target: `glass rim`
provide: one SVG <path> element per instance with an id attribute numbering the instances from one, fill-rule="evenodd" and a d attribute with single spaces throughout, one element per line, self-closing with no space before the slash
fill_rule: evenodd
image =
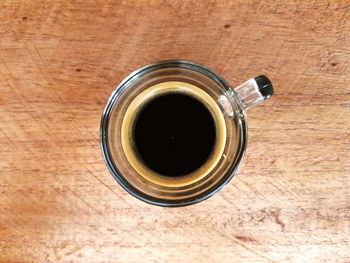
<path id="1" fill-rule="evenodd" d="M 205 67 L 189 61 L 181 60 L 167 60 L 150 64 L 142 67 L 134 71 L 125 78 L 115 89 L 109 98 L 103 112 L 100 125 L 100 144 L 103 158 L 109 171 L 117 182 L 130 194 L 140 200 L 153 205 L 168 207 L 177 207 L 190 205 L 204 201 L 219 191 L 229 182 L 230 182 L 241 163 L 247 146 L 247 125 L 245 113 L 242 105 L 238 103 L 239 110 L 241 111 L 238 121 L 241 132 L 239 147 L 235 160 L 229 171 L 227 171 L 228 176 L 225 176 L 216 186 L 201 194 L 192 198 L 179 201 L 162 199 L 154 197 L 144 193 L 137 189 L 125 179 L 118 169 L 114 162 L 109 149 L 108 134 L 109 119 L 114 106 L 120 96 L 129 86 L 133 82 L 143 76 L 153 71 L 164 68 L 178 67 L 193 70 L 204 75 L 213 80 L 225 90 L 231 89 L 229 85 L 222 77 Z M 239 100 L 234 93 L 235 101 L 239 101 Z"/>

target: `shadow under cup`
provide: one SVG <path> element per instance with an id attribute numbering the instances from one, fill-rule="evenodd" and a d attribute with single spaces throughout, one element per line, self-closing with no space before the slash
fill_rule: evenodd
<path id="1" fill-rule="evenodd" d="M 225 81 L 209 70 L 193 63 L 177 61 L 171 61 L 147 66 L 133 73 L 123 82 L 112 95 L 103 114 L 101 125 L 101 143 L 105 160 L 110 171 L 116 180 L 130 193 L 140 199 L 149 203 L 164 206 L 180 206 L 192 204 L 204 200 L 217 191 L 231 179 L 242 158 L 246 142 L 246 126 L 243 110 L 234 103 L 230 103 L 233 114 L 226 114 L 224 107 L 220 100 L 229 89 Z"/>

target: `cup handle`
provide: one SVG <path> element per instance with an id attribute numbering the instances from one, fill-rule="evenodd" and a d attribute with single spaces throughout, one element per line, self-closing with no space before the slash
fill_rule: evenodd
<path id="1" fill-rule="evenodd" d="M 259 104 L 264 101 L 271 97 L 273 94 L 273 87 L 271 82 L 266 76 L 262 75 L 259 76 L 254 78 L 250 79 L 244 83 L 234 88 L 234 90 L 240 99 L 245 109 L 248 109 Z"/>

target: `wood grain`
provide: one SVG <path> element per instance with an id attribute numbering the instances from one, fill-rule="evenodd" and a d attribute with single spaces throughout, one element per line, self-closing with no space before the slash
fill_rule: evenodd
<path id="1" fill-rule="evenodd" d="M 350 252 L 350 6 L 348 1 L 110 1 L 31 1 L 3 0 L 0 4 L 0 227 L 0 262 L 314 262 L 350 262 Z M 109 174 L 102 159 L 99 144 L 99 123 L 102 111 L 109 96 L 119 82 L 132 71 L 143 65 L 160 60 L 177 58 L 195 61 L 213 69 L 235 85 L 259 74 L 268 74 L 275 86 L 275 96 L 267 103 L 249 111 L 249 144 L 243 167 L 223 191 L 201 204 L 177 209 L 168 209 L 151 206 L 136 200 L 119 187 Z"/>

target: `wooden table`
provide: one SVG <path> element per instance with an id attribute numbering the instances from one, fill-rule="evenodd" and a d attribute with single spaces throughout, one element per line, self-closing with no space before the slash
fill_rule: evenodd
<path id="1" fill-rule="evenodd" d="M 350 6 L 348 1 L 303 1 L 299 3 L 254 1 L 91 1 L 27 1 L 2 0 L 0 6 L 0 237 L 0 262 L 350 262 Z M 179 58 L 194 61 L 212 68 L 235 85 L 259 74 L 267 74 L 275 85 L 275 96 L 262 106 L 249 110 L 249 144 L 243 167 L 225 189 L 205 202 L 189 207 L 170 209 L 148 205 L 130 196 L 112 179 L 102 159 L 99 142 L 99 124 L 102 111 L 109 96 L 121 80 L 138 67 L 158 60 Z"/>

